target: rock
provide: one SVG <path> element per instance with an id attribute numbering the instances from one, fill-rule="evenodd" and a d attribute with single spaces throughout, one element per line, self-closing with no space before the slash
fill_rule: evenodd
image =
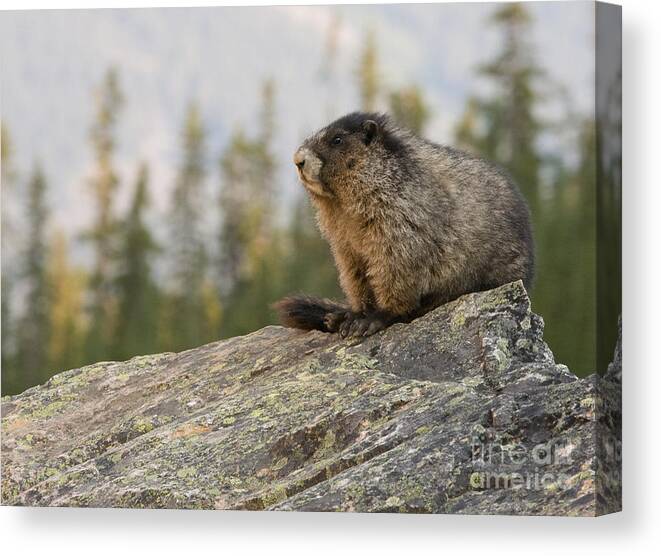
<path id="1" fill-rule="evenodd" d="M 407 325 L 399 324 L 361 342 L 316 332 L 306 333 L 274 326 L 177 354 L 161 354 L 134 358 L 127 362 L 106 362 L 57 374 L 43 385 L 2 400 L 3 504 L 34 506 L 79 506 L 278 510 L 567 515 L 598 515 L 620 508 L 619 465 L 620 413 L 618 382 L 595 375 L 580 380 L 556 362 L 542 338 L 543 320 L 531 312 L 527 294 L 519 282 L 489 291 L 467 295 Z"/>

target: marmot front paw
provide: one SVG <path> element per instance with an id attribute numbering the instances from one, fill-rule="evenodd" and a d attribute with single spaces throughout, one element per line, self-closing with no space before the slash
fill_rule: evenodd
<path id="1" fill-rule="evenodd" d="M 387 324 L 386 320 L 379 315 L 375 314 L 349 313 L 342 322 L 339 327 L 339 333 L 343 338 L 350 337 L 366 337 L 374 334 L 386 328 Z"/>

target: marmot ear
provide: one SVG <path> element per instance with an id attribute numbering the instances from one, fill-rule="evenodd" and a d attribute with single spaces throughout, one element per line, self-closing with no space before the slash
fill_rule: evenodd
<path id="1" fill-rule="evenodd" d="M 365 144 L 369 145 L 376 136 L 378 132 L 379 127 L 377 123 L 373 120 L 367 120 L 363 122 L 362 127 L 365 134 Z"/>

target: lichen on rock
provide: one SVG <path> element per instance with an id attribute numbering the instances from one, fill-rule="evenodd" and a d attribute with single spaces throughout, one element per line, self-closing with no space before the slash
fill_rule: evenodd
<path id="1" fill-rule="evenodd" d="M 61 373 L 42 385 L 2 400 L 2 503 L 16 505 L 333 511 L 593 515 L 618 510 L 620 501 L 618 445 L 620 437 L 619 382 L 619 372 L 612 368 L 604 379 L 595 374 L 581 380 L 556 362 L 542 337 L 543 321 L 533 313 L 523 285 L 512 283 L 494 290 L 466 295 L 408 324 L 399 324 L 359 342 L 317 332 L 307 333 L 271 326 L 245 336 L 224 340 L 181 353 L 138 357 L 126 362 L 108 362 Z"/>

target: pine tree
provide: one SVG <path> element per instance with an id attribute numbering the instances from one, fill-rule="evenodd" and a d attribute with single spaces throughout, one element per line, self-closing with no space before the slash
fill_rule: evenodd
<path id="1" fill-rule="evenodd" d="M 534 58 L 534 51 L 529 42 L 531 19 L 527 9 L 519 3 L 510 3 L 498 8 L 489 19 L 489 23 L 498 30 L 502 38 L 502 46 L 491 60 L 478 68 L 479 75 L 490 83 L 492 92 L 488 97 L 469 97 L 464 114 L 455 129 L 456 141 L 460 147 L 474 151 L 506 168 L 522 190 L 531 208 L 535 223 L 541 218 L 540 193 L 540 174 L 544 161 L 539 151 L 539 139 L 545 128 L 545 124 L 536 114 L 535 110 L 542 98 L 539 92 L 544 74 Z"/>
<path id="2" fill-rule="evenodd" d="M 328 243 L 324 240 L 317 228 L 312 207 L 307 194 L 299 194 L 294 206 L 287 236 L 289 241 L 288 250 L 285 266 L 286 277 L 284 283 L 288 292 L 310 292 L 317 296 L 341 299 L 343 294 L 340 288 L 334 263 Z"/>
<path id="3" fill-rule="evenodd" d="M 255 139 L 250 139 L 241 128 L 235 132 L 221 158 L 221 184 L 220 205 L 221 217 L 219 282 L 225 316 L 221 333 L 226 336 L 247 332 L 270 322 L 271 314 L 268 308 L 280 291 L 282 259 L 281 252 L 281 236 L 275 231 L 273 210 L 275 194 L 273 187 L 276 168 L 271 146 L 275 123 L 275 97 L 273 84 L 270 80 L 265 82 L 262 89 L 260 127 Z"/>
<path id="4" fill-rule="evenodd" d="M 116 141 L 115 134 L 118 114 L 123 102 L 116 69 L 111 68 L 106 73 L 102 84 L 96 92 L 96 120 L 91 130 L 91 139 L 94 152 L 96 165 L 93 176 L 90 182 L 95 205 L 95 216 L 92 228 L 86 236 L 93 245 L 95 261 L 90 283 L 90 305 L 89 309 L 91 324 L 86 344 L 87 357 L 91 362 L 107 358 L 112 341 L 116 308 L 116 300 L 113 293 L 115 247 L 114 243 L 116 227 L 114 212 L 114 200 L 118 184 L 118 177 L 113 164 Z"/>
<path id="5" fill-rule="evenodd" d="M 10 202 L 16 176 L 12 159 L 13 150 L 9 133 L 3 122 L 0 128 L 0 182 L 2 202 L 1 226 L 2 260 L 0 293 L 1 299 L 1 336 L 2 340 L 1 351 L 2 389 L 5 394 L 19 392 L 15 356 L 15 333 L 12 307 L 14 284 L 16 279 L 15 270 L 15 249 L 16 237 L 13 216 L 9 210 Z"/>
<path id="6" fill-rule="evenodd" d="M 326 102 L 326 119 L 331 120 L 336 112 L 335 101 L 337 90 L 337 62 L 338 56 L 340 35 L 342 24 L 342 19 L 338 12 L 335 12 L 329 24 L 326 35 L 324 49 L 324 53 L 319 73 L 321 85 L 325 92 Z"/>
<path id="7" fill-rule="evenodd" d="M 85 362 L 84 346 L 87 329 L 87 322 L 84 310 L 84 299 L 87 283 L 87 277 L 83 271 L 72 266 L 69 259 L 69 248 L 67 238 L 61 230 L 57 230 L 50 245 L 47 269 L 47 277 L 49 296 L 49 334 L 48 355 L 49 367 L 53 373 L 77 367 Z"/>
<path id="8" fill-rule="evenodd" d="M 220 196 L 221 225 L 220 240 L 220 285 L 223 296 L 227 298 L 244 273 L 244 260 L 257 227 L 254 221 L 261 217 L 261 210 L 251 208 L 258 204 L 259 199 L 253 200 L 253 185 L 256 181 L 256 168 L 252 163 L 255 157 L 255 145 L 246 136 L 244 131 L 240 128 L 233 133 L 228 146 L 222 155 L 220 160 L 222 185 Z"/>
<path id="9" fill-rule="evenodd" d="M 221 292 L 225 295 L 242 280 L 248 279 L 255 262 L 266 253 L 271 236 L 273 220 L 272 209 L 274 194 L 273 185 L 275 178 L 275 159 L 271 149 L 271 141 L 274 131 L 274 91 L 272 82 L 268 81 L 264 84 L 262 95 L 262 115 L 260 129 L 256 139 L 250 139 L 240 127 L 231 137 L 228 147 L 221 156 L 221 180 L 222 184 L 220 198 L 221 221 L 220 246 L 220 274 Z"/>
<path id="10" fill-rule="evenodd" d="M 423 134 L 425 126 L 428 122 L 430 115 L 429 109 L 425 103 L 420 88 L 416 86 L 410 86 L 394 92 L 390 94 L 390 111 L 395 120 L 401 125 L 419 134 Z"/>
<path id="11" fill-rule="evenodd" d="M 454 129 L 455 141 L 457 147 L 479 154 L 486 151 L 483 147 L 478 128 L 480 115 L 480 108 L 478 100 L 474 97 L 470 97 L 467 102 L 462 116 Z"/>
<path id="12" fill-rule="evenodd" d="M 366 36 L 356 75 L 361 107 L 365 111 L 374 111 L 378 109 L 381 95 L 388 92 L 384 90 L 380 75 L 378 51 L 375 32 L 371 29 Z M 399 124 L 412 130 L 417 133 L 422 133 L 430 117 L 430 111 L 424 100 L 422 92 L 418 86 L 410 85 L 399 90 L 391 91 L 387 96 L 388 107 L 393 117 Z"/>
<path id="13" fill-rule="evenodd" d="M 203 235 L 202 220 L 206 203 L 205 178 L 206 172 L 205 135 L 199 110 L 195 103 L 191 103 L 188 108 L 182 134 L 183 155 L 173 193 L 170 223 L 170 249 L 171 253 L 170 270 L 171 291 L 164 305 L 169 330 L 164 333 L 169 343 L 165 348 L 171 350 L 180 350 L 192 347 L 214 338 L 217 331 L 211 330 L 206 318 L 203 295 L 207 277 L 208 258 Z"/>
<path id="14" fill-rule="evenodd" d="M 265 161 L 264 168 L 264 172 L 268 173 L 272 172 L 274 165 L 274 161 L 270 151 L 272 141 L 274 136 L 276 123 L 275 108 L 276 92 L 274 79 L 268 77 L 262 85 L 261 95 L 260 128 L 258 142 L 262 148 Z"/>
<path id="15" fill-rule="evenodd" d="M 558 163 L 552 186 L 553 195 L 546 199 L 539 220 L 537 239 L 539 257 L 538 270 L 539 282 L 535 292 L 534 301 L 536 310 L 540 312 L 546 321 L 545 339 L 552 348 L 557 360 L 570 365 L 575 372 L 595 371 L 596 324 L 595 320 L 596 310 L 596 149 L 593 119 L 579 122 L 577 149 L 580 157 L 577 169 L 567 168 L 563 163 Z"/>
<path id="16" fill-rule="evenodd" d="M 508 169 L 523 190 L 533 210 L 538 211 L 539 190 L 538 184 L 541 161 L 538 152 L 538 139 L 544 126 L 534 113 L 535 105 L 540 99 L 535 83 L 543 74 L 533 57 L 528 38 L 531 21 L 528 11 L 522 4 L 510 3 L 498 9 L 490 20 L 500 30 L 504 46 L 494 59 L 481 68 L 481 73 L 495 85 L 497 92 L 491 99 L 482 102 L 481 111 L 486 124 L 486 131 L 481 143 L 482 152 Z"/>
<path id="17" fill-rule="evenodd" d="M 380 93 L 380 79 L 378 67 L 378 57 L 375 32 L 371 30 L 366 34 L 363 50 L 357 70 L 357 77 L 362 110 L 367 111 L 373 111 L 377 109 L 378 98 Z"/>
<path id="18" fill-rule="evenodd" d="M 154 352 L 158 350 L 157 334 L 158 312 L 158 291 L 152 275 L 151 265 L 157 246 L 145 221 L 145 215 L 149 202 L 148 184 L 149 180 L 148 167 L 144 163 L 139 168 L 131 205 L 121 227 L 118 263 L 118 274 L 116 286 L 118 301 L 118 313 L 114 336 L 113 358 L 123 360 L 135 355 Z"/>
<path id="19" fill-rule="evenodd" d="M 18 325 L 17 336 L 17 366 L 23 376 L 22 381 L 26 387 L 37 384 L 47 377 L 47 348 L 49 339 L 48 304 L 48 296 L 46 272 L 46 229 L 48 217 L 48 211 L 46 203 L 46 179 L 39 165 L 35 165 L 27 189 L 27 204 L 25 212 L 27 225 L 24 261 L 23 280 L 26 290 L 24 313 Z"/>

